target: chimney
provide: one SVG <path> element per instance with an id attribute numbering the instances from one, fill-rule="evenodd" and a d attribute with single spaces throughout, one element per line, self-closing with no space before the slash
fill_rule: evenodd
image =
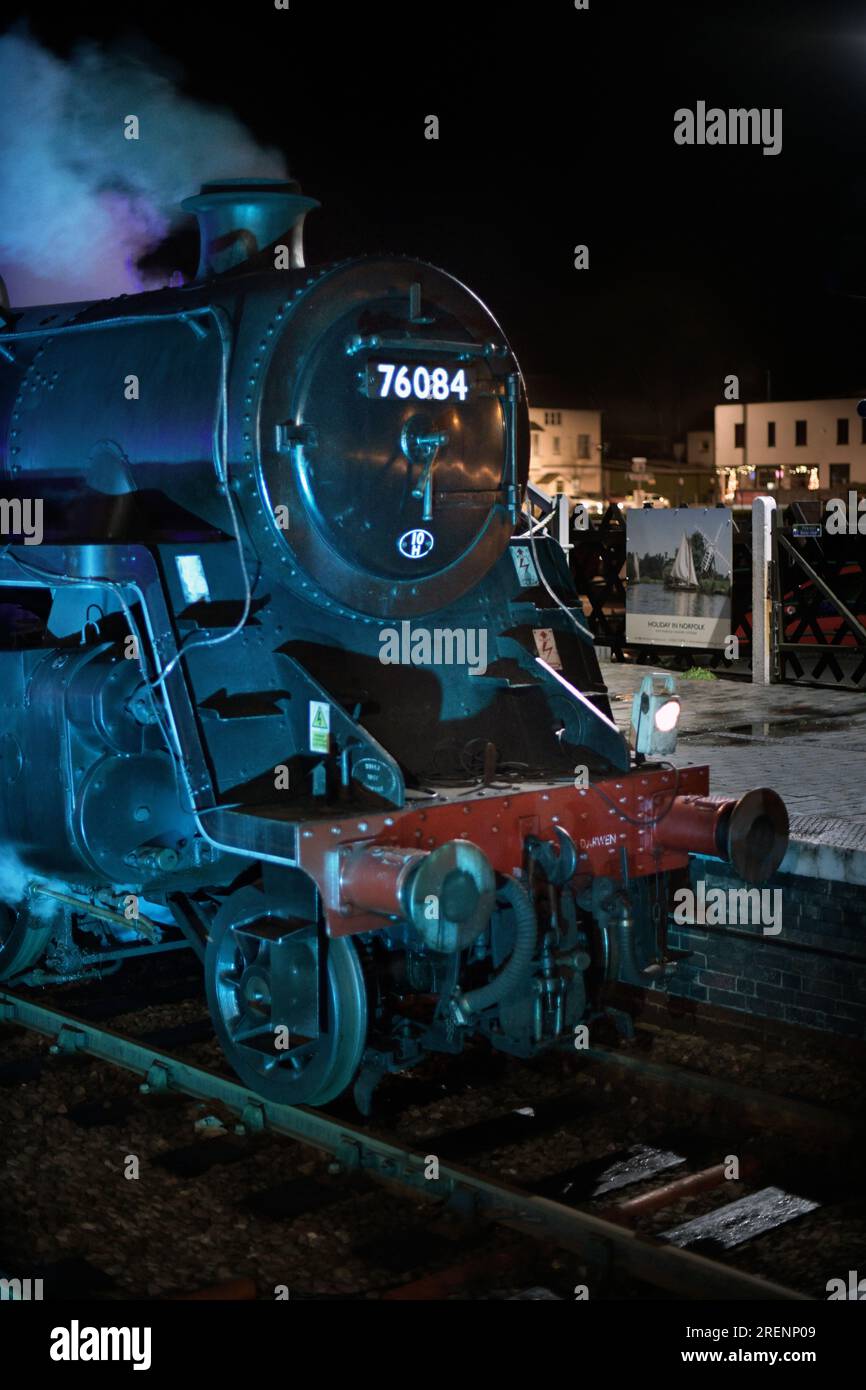
<path id="1" fill-rule="evenodd" d="M 275 243 L 283 243 L 288 247 L 290 268 L 303 268 L 303 222 L 308 211 L 319 206 L 318 201 L 301 194 L 299 185 L 294 181 L 255 179 L 227 179 L 203 184 L 199 194 L 184 200 L 181 207 L 197 216 L 200 234 L 200 256 L 196 279 L 235 270 Z"/>

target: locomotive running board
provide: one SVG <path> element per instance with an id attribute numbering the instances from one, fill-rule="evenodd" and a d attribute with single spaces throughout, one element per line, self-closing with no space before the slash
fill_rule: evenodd
<path id="1" fill-rule="evenodd" d="M 809 1301 L 803 1294 L 681 1249 L 660 1245 L 614 1223 L 485 1179 L 456 1165 L 440 1163 L 438 1178 L 426 1178 L 427 1155 L 416 1154 L 356 1127 L 307 1109 L 272 1103 L 229 1079 L 17 995 L 0 990 L 0 1023 L 21 1027 L 57 1039 L 52 1051 L 58 1054 L 84 1054 L 121 1067 L 143 1078 L 142 1093 L 171 1091 L 221 1103 L 240 1117 L 239 1133 L 273 1132 L 333 1155 L 345 1170 L 403 1186 L 422 1196 L 447 1199 L 459 1215 L 484 1218 L 581 1255 L 590 1264 L 599 1263 L 686 1298 Z"/>

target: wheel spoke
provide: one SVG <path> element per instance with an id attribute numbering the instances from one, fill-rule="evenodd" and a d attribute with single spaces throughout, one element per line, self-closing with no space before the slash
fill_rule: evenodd
<path id="1" fill-rule="evenodd" d="M 271 1026 L 269 1022 L 264 1023 L 247 1013 L 240 1015 L 232 1032 L 233 1042 L 244 1042 L 256 1037 L 263 1036 L 271 1031 Z"/>
<path id="2" fill-rule="evenodd" d="M 314 1039 L 282 1053 L 279 1061 L 287 1061 L 294 1070 L 298 1071 L 311 1060 L 318 1050 L 319 1046 L 319 1039 Z"/>
<path id="3" fill-rule="evenodd" d="M 235 939 L 236 947 L 241 957 L 241 967 L 243 968 L 254 963 L 257 959 L 262 942 L 260 938 L 255 938 L 241 932 L 236 934 Z"/>

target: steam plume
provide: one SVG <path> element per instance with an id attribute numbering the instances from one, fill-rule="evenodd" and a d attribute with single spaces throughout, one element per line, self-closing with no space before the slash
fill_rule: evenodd
<path id="1" fill-rule="evenodd" d="M 0 901 L 16 909 L 24 903 L 29 885 L 38 882 L 63 889 L 65 885 L 43 879 L 29 871 L 11 847 L 5 846 L 0 849 Z M 30 916 L 38 922 L 46 922 L 57 913 L 57 903 L 46 896 L 35 895 L 29 901 Z"/>
<path id="2" fill-rule="evenodd" d="M 0 37 L 0 266 L 13 306 L 111 296 L 148 287 L 136 263 L 162 240 L 182 216 L 177 205 L 205 180 L 227 177 L 285 177 L 284 159 L 278 151 L 261 148 L 231 112 L 203 105 L 180 93 L 161 58 L 139 48 L 107 51 L 90 44 L 79 47 L 66 62 L 47 51 L 26 34 L 16 30 Z M 125 139 L 125 118 L 138 117 L 139 139 Z"/>

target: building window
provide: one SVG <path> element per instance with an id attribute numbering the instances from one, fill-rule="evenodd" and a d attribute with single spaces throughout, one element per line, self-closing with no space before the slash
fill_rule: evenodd
<path id="1" fill-rule="evenodd" d="M 847 489 L 850 481 L 850 464 L 829 464 L 829 483 L 830 489 Z"/>
<path id="2" fill-rule="evenodd" d="M 847 418 L 837 418 L 837 437 L 836 441 L 837 445 L 847 446 L 849 442 L 849 422 Z"/>
<path id="3" fill-rule="evenodd" d="M 734 448 L 739 449 L 744 448 L 745 438 L 745 428 L 744 423 L 735 423 L 734 428 Z"/>
<path id="4" fill-rule="evenodd" d="M 807 442 L 807 422 L 804 420 L 797 420 L 795 423 L 795 446 L 806 446 Z"/>
<path id="5" fill-rule="evenodd" d="M 767 447 L 775 447 L 776 443 L 776 427 L 774 421 L 768 421 L 767 426 Z"/>
<path id="6" fill-rule="evenodd" d="M 531 445 L 532 453 L 536 455 L 540 452 L 539 446 L 540 444 L 540 438 L 537 432 L 533 432 L 531 436 Z"/>
<path id="7" fill-rule="evenodd" d="M 590 436 L 587 434 L 579 434 L 577 438 L 577 450 L 578 458 L 583 459 L 590 459 Z"/>
<path id="8" fill-rule="evenodd" d="M 561 425 L 561 411 L 544 411 L 544 419 L 545 425 Z"/>
<path id="9" fill-rule="evenodd" d="M 553 436 L 553 451 L 554 455 L 560 455 L 560 436 Z"/>
<path id="10" fill-rule="evenodd" d="M 705 439 L 700 441 L 701 450 L 705 452 L 709 450 L 709 441 Z"/>

